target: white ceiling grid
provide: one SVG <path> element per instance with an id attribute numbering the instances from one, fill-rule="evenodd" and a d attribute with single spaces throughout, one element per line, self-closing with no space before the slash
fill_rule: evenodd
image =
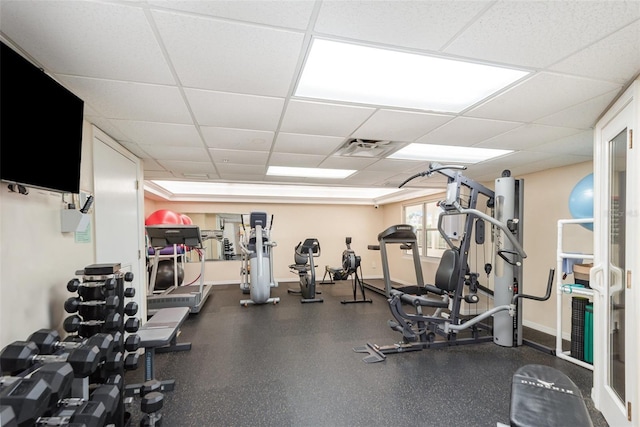
<path id="1" fill-rule="evenodd" d="M 640 71 L 640 1 L 389 1 L 321 0 L 223 1 L 37 1 L 1 0 L 0 35 L 85 101 L 85 117 L 143 160 L 146 179 L 203 180 L 219 182 L 274 183 L 375 187 L 396 186 L 410 175 L 427 168 L 427 162 L 339 156 L 335 152 L 350 138 L 478 147 L 516 150 L 510 155 L 469 166 L 465 174 L 479 180 L 495 179 L 504 168 L 517 175 L 591 160 L 592 156 L 592 128 L 603 111 Z M 296 98 L 295 88 L 314 37 L 422 54 L 513 67 L 531 72 L 528 77 L 458 114 Z M 339 181 L 316 178 L 285 178 L 265 175 L 269 165 L 356 169 L 355 175 Z M 433 187 L 428 179 L 412 181 L 412 187 Z"/>

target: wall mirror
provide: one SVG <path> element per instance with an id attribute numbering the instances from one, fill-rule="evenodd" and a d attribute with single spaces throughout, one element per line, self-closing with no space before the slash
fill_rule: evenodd
<path id="1" fill-rule="evenodd" d="M 241 214 L 222 213 L 184 213 L 191 218 L 193 224 L 199 226 L 203 239 L 203 253 L 206 261 L 240 260 L 239 236 L 242 225 L 242 218 Z M 194 257 L 188 257 L 187 261 L 199 262 L 198 255 Z"/>

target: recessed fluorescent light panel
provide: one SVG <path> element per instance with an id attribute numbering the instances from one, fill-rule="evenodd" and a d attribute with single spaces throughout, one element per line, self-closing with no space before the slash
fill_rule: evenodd
<path id="1" fill-rule="evenodd" d="M 383 49 L 319 39 L 314 40 L 295 93 L 295 96 L 329 100 L 457 113 L 480 101 L 529 74 L 525 71 Z"/>
<path id="2" fill-rule="evenodd" d="M 355 170 L 335 169 L 310 168 L 294 167 L 290 167 L 270 166 L 267 171 L 267 175 L 274 176 L 302 177 L 315 178 L 340 179 L 345 178 L 356 172 Z"/>
<path id="3" fill-rule="evenodd" d="M 492 149 L 484 148 L 440 145 L 412 143 L 387 157 L 391 159 L 414 160 L 449 162 L 473 164 L 513 152 L 510 150 Z"/>
<path id="4" fill-rule="evenodd" d="M 152 183 L 177 196 L 193 195 L 202 196 L 216 196 L 223 197 L 227 196 L 240 197 L 303 198 L 330 198 L 334 200 L 341 198 L 369 200 L 385 196 L 401 191 L 397 188 L 373 188 L 351 187 L 333 187 L 267 184 L 216 183 L 212 182 L 166 181 L 153 179 Z"/>

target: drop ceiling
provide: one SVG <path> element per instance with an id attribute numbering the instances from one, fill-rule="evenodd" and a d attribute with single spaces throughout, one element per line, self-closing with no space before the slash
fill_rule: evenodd
<path id="1" fill-rule="evenodd" d="M 145 179 L 250 184 L 259 190 L 261 184 L 382 188 L 396 187 L 411 175 L 426 170 L 429 162 L 387 159 L 385 155 L 343 153 L 350 140 L 391 142 L 399 148 L 411 142 L 514 150 L 511 154 L 468 166 L 465 175 L 481 181 L 495 179 L 506 168 L 515 176 L 592 160 L 593 127 L 602 112 L 640 72 L 640 1 L 347 1 L 23 1 L 1 0 L 0 36 L 85 101 L 85 118 L 143 160 Z M 456 114 L 364 104 L 307 99 L 295 96 L 295 89 L 314 38 L 347 42 L 401 51 L 527 70 L 530 74 L 501 91 Z M 268 166 L 354 169 L 358 172 L 343 180 L 266 176 Z M 407 187 L 419 192 L 442 187 L 442 180 L 425 178 L 412 181 Z M 164 197 L 178 201 L 181 195 L 159 192 Z"/>

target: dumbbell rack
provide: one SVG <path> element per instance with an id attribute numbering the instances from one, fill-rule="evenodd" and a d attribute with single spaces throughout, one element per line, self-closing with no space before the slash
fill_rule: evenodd
<path id="1" fill-rule="evenodd" d="M 130 424 L 131 415 L 125 410 L 124 399 L 124 378 L 125 370 L 137 369 L 138 355 L 137 351 L 138 347 L 135 334 L 140 324 L 139 318 L 135 317 L 138 308 L 136 302 L 130 302 L 125 305 L 125 298 L 131 298 L 135 296 L 135 288 L 124 285 L 133 281 L 133 273 L 122 271 L 120 264 L 91 264 L 75 274 L 82 276 L 82 280 L 75 279 L 69 282 L 67 287 L 69 291 L 79 293 L 72 304 L 65 304 L 65 308 L 77 309 L 77 313 L 65 319 L 65 326 L 71 326 L 67 332 L 76 333 L 76 339 L 87 339 L 98 333 L 111 333 L 114 338 L 114 346 L 113 351 L 122 363 L 113 363 L 110 369 L 102 368 L 92 375 L 89 382 L 96 383 L 112 382 L 118 384 L 120 392 L 118 407 L 114 413 L 112 419 L 106 422 L 120 426 L 125 426 Z M 71 317 L 76 322 L 68 322 Z M 125 321 L 124 316 L 129 316 Z"/>
<path id="2" fill-rule="evenodd" d="M 125 395 L 124 378 L 125 370 L 137 369 L 140 338 L 137 333 L 141 320 L 135 316 L 139 308 L 133 300 L 125 304 L 125 299 L 135 296 L 135 289 L 125 284 L 133 281 L 133 273 L 121 271 L 119 264 L 92 264 L 75 273 L 77 277 L 67 282 L 67 289 L 77 294 L 65 301 L 64 308 L 71 315 L 64 320 L 64 330 L 71 334 L 62 341 L 57 331 L 52 329 L 41 329 L 30 335 L 26 341 L 17 341 L 6 346 L 0 353 L 0 405 L 3 425 L 54 425 L 81 424 L 89 427 L 116 426 L 128 427 L 131 423 L 131 415 L 125 409 Z M 159 409 L 162 402 L 149 401 L 147 410 L 151 412 Z"/>

